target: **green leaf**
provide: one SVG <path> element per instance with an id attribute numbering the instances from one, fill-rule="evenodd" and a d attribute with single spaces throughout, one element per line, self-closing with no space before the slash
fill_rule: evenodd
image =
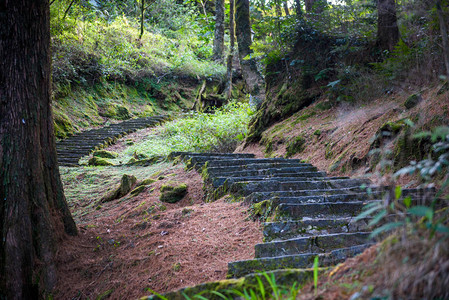
<path id="1" fill-rule="evenodd" d="M 415 206 L 408 209 L 408 211 L 409 213 L 416 216 L 420 216 L 425 217 L 429 220 L 432 220 L 434 212 L 432 208 L 425 206 Z"/>
<path id="2" fill-rule="evenodd" d="M 398 186 L 395 187 L 395 198 L 396 200 L 400 199 L 400 198 L 402 194 L 402 187 L 398 185 Z"/>
<path id="3" fill-rule="evenodd" d="M 385 224 L 382 226 L 376 229 L 370 234 L 370 238 L 373 238 L 380 234 L 380 233 L 390 231 L 396 228 L 400 227 L 404 225 L 404 222 L 400 221 L 401 222 L 393 222 Z"/>
<path id="4" fill-rule="evenodd" d="M 435 231 L 441 233 L 443 233 L 449 235 L 449 227 L 442 225 L 444 224 L 438 223 L 436 226 Z"/>
<path id="5" fill-rule="evenodd" d="M 223 294 L 219 292 L 215 291 L 211 291 L 211 294 L 213 294 L 225 300 L 229 299 Z"/>
<path id="6" fill-rule="evenodd" d="M 385 209 L 381 211 L 369 222 L 368 226 L 369 225 L 370 227 L 376 225 L 387 213 L 387 211 Z"/>
<path id="7" fill-rule="evenodd" d="M 381 204 L 374 202 L 366 205 L 365 204 L 365 208 L 367 207 L 369 208 L 365 210 L 355 217 L 355 221 L 357 221 L 366 217 L 383 208 Z"/>
<path id="8" fill-rule="evenodd" d="M 164 296 L 163 296 L 160 294 L 151 289 L 147 288 L 149 289 L 146 290 L 158 297 L 158 299 L 165 300 L 170 300 Z"/>
<path id="9" fill-rule="evenodd" d="M 314 281 L 314 285 L 315 291 L 317 291 L 318 283 L 318 274 L 319 258 L 317 254 L 314 259 L 313 271 Z"/>
<path id="10" fill-rule="evenodd" d="M 259 288 L 260 292 L 262 296 L 262 299 L 265 299 L 265 290 L 264 285 L 260 277 L 258 276 L 256 276 L 256 278 Z"/>
<path id="11" fill-rule="evenodd" d="M 406 208 L 410 208 L 412 200 L 410 196 L 406 196 L 408 197 L 405 197 L 403 201 L 406 207 Z"/>
<path id="12" fill-rule="evenodd" d="M 336 85 L 342 81 L 340 80 L 335 80 L 337 81 L 329 82 L 330 83 L 326 86 L 329 87 L 334 88 L 335 86 Z"/>

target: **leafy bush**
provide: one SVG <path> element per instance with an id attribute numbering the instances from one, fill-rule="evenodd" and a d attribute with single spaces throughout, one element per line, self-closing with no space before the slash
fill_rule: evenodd
<path id="1" fill-rule="evenodd" d="M 194 112 L 184 118 L 175 120 L 164 124 L 164 126 L 157 129 L 156 133 L 148 135 L 146 139 L 129 147 L 115 159 L 116 163 L 120 161 L 125 162 L 137 154 L 143 154 L 150 157 L 154 155 L 167 155 L 173 151 L 217 152 L 232 152 L 240 141 L 246 137 L 248 124 L 253 112 L 248 104 L 244 103 L 236 103 L 232 102 L 215 111 L 214 114 Z"/>
<path id="2" fill-rule="evenodd" d="M 356 218 L 359 219 L 369 216 L 374 216 L 370 222 L 370 226 L 376 225 L 385 218 L 392 215 L 396 216 L 394 222 L 387 222 L 373 231 L 372 236 L 373 236 L 399 228 L 418 230 L 419 229 L 425 229 L 429 231 L 429 238 L 431 238 L 437 233 L 442 234 L 445 238 L 449 238 L 449 229 L 448 225 L 449 219 L 448 201 L 447 188 L 449 185 L 449 126 L 436 127 L 432 132 L 424 132 L 417 135 L 419 137 L 430 137 L 433 142 L 433 148 L 435 159 L 430 157 L 419 162 L 412 161 L 409 166 L 403 168 L 396 172 L 394 176 L 399 176 L 417 173 L 421 178 L 427 182 L 431 182 L 438 175 L 443 177 L 442 185 L 430 204 L 431 205 L 417 205 L 410 196 L 402 198 L 402 189 L 399 185 L 395 188 L 392 199 L 388 199 L 382 203 L 373 202 L 366 205 L 363 212 Z M 437 211 L 437 205 L 444 208 Z"/>
<path id="3" fill-rule="evenodd" d="M 192 12 L 181 10 L 181 6 L 171 9 L 172 13 L 178 12 L 175 18 L 168 19 L 174 27 L 170 29 L 159 26 L 148 27 L 141 40 L 139 39 L 140 25 L 132 16 L 118 15 L 113 18 L 105 16 L 105 12 L 75 4 L 71 8 L 70 13 L 64 17 L 64 12 L 68 4 L 64 1 L 57 1 L 51 7 L 51 26 L 53 53 L 53 79 L 56 83 L 77 84 L 94 83 L 102 79 L 106 80 L 123 82 L 128 84 L 141 81 L 149 77 L 169 77 L 182 76 L 208 78 L 221 78 L 225 73 L 224 66 L 202 59 L 209 57 L 213 45 L 201 39 L 200 32 L 200 26 L 195 22 Z M 161 9 L 159 4 L 153 10 L 154 14 Z"/>

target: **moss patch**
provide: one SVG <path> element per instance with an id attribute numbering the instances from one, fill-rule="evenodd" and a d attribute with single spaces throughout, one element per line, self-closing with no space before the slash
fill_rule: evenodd
<path id="1" fill-rule="evenodd" d="M 114 165 L 113 163 L 104 158 L 99 157 L 95 156 L 91 158 L 90 158 L 88 162 L 88 165 L 91 166 L 110 166 Z"/>
<path id="2" fill-rule="evenodd" d="M 132 189 L 137 181 L 137 179 L 134 175 L 130 175 L 124 174 L 121 179 L 120 184 L 110 192 L 104 197 L 101 200 L 101 202 L 105 202 L 110 201 L 121 198 L 122 197 L 128 194 Z"/>
<path id="3" fill-rule="evenodd" d="M 160 197 L 160 201 L 168 203 L 175 203 L 179 201 L 186 195 L 187 191 L 187 185 L 185 184 L 175 185 L 177 186 L 169 185 L 162 185 L 160 189 L 161 194 Z"/>
<path id="4" fill-rule="evenodd" d="M 287 143 L 286 151 L 286 157 L 290 157 L 294 155 L 295 154 L 302 152 L 304 149 L 305 142 L 306 142 L 304 137 L 303 136 L 299 136 L 291 140 Z"/>
<path id="5" fill-rule="evenodd" d="M 112 151 L 102 150 L 96 150 L 98 151 L 94 151 L 93 154 L 94 157 L 106 158 L 113 159 L 118 157 L 118 153 Z"/>

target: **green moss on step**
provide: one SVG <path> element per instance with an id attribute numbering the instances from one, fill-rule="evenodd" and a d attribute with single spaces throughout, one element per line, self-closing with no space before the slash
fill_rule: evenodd
<path id="1" fill-rule="evenodd" d="M 118 153 L 112 151 L 102 150 L 97 150 L 93 152 L 93 156 L 95 157 L 106 158 L 113 159 L 118 157 Z"/>
<path id="2" fill-rule="evenodd" d="M 93 156 L 95 157 L 90 158 L 88 162 L 88 165 L 93 166 L 110 166 L 114 165 L 113 163 L 104 158 Z"/>
<path id="3" fill-rule="evenodd" d="M 179 201 L 186 195 L 187 191 L 187 185 L 185 184 L 181 184 L 176 186 L 170 185 L 162 185 L 160 189 L 161 194 L 160 197 L 160 201 L 168 203 L 175 203 Z"/>

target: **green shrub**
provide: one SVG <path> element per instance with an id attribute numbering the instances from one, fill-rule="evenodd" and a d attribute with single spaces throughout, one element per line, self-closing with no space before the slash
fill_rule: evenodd
<path id="1" fill-rule="evenodd" d="M 248 104 L 244 103 L 230 103 L 217 110 L 213 114 L 207 113 L 192 113 L 184 118 L 165 123 L 163 127 L 159 127 L 155 133 L 149 135 L 146 139 L 141 142 L 137 142 L 126 149 L 115 161 L 127 161 L 137 153 L 150 157 L 154 157 L 160 155 L 167 155 L 174 151 L 216 152 L 232 152 L 240 141 L 241 141 L 247 136 L 247 127 L 252 114 L 253 113 Z"/>

